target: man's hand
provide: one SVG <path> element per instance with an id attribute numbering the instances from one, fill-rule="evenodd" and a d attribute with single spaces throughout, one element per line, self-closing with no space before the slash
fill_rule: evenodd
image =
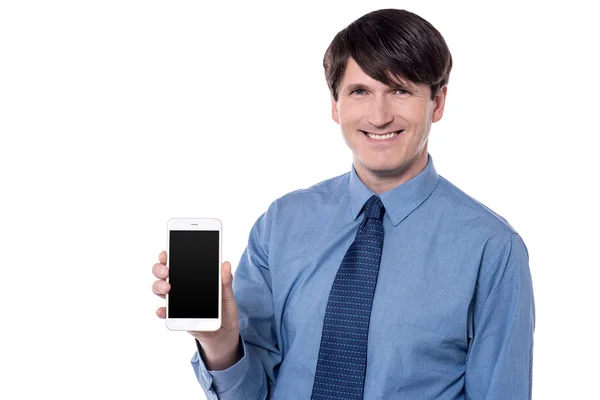
<path id="1" fill-rule="evenodd" d="M 239 344 L 240 337 L 238 311 L 233 292 L 232 285 L 233 278 L 230 262 L 224 262 L 221 267 L 222 283 L 222 323 L 220 329 L 214 332 L 196 331 L 188 331 L 191 335 L 197 339 L 201 345 L 203 358 L 208 370 L 224 370 L 236 364 L 242 356 Z M 158 296 L 164 299 L 170 288 L 170 284 L 166 281 L 169 272 L 166 266 L 167 254 L 164 250 L 159 255 L 159 263 L 154 264 L 152 271 L 157 280 L 152 285 L 153 292 Z M 163 319 L 166 317 L 166 307 L 161 307 L 156 310 L 157 316 Z"/>

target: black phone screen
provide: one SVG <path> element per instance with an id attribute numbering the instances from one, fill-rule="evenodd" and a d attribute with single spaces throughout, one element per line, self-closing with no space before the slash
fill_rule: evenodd
<path id="1" fill-rule="evenodd" d="M 219 231 L 205 231 L 171 230 L 169 234 L 169 281 L 171 288 L 169 292 L 168 311 L 169 318 L 218 318 L 219 267 Z"/>

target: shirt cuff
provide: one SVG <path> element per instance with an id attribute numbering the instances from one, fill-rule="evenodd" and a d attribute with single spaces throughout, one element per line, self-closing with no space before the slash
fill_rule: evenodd
<path id="1" fill-rule="evenodd" d="M 240 334 L 240 344 L 242 351 L 242 358 L 235 364 L 227 369 L 220 371 L 209 371 L 200 355 L 200 344 L 196 339 L 197 351 L 192 358 L 191 362 L 199 382 L 210 400 L 212 395 L 216 399 L 216 394 L 222 394 L 238 386 L 242 381 L 248 371 L 249 363 L 245 343 Z"/>

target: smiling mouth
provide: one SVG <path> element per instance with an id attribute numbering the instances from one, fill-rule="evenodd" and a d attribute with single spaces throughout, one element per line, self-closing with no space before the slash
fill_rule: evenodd
<path id="1" fill-rule="evenodd" d="M 400 131 L 397 131 L 385 134 L 375 134 L 368 132 L 364 131 L 360 131 L 367 136 L 372 139 L 379 140 L 383 140 L 390 139 L 398 135 L 404 131 L 402 130 L 398 130 Z"/>

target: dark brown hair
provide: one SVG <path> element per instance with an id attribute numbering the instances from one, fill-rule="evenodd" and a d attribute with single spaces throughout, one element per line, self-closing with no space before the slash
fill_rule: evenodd
<path id="1" fill-rule="evenodd" d="M 368 13 L 355 21 L 337 34 L 326 51 L 323 62 L 327 83 L 335 100 L 338 101 L 338 86 L 344 73 L 348 58 L 352 57 L 367 75 L 389 86 L 398 85 L 398 77 L 418 84 L 428 84 L 431 88 L 431 98 L 434 99 L 439 89 L 447 84 L 452 66 L 452 57 L 444 39 L 438 30 L 420 16 L 405 10 L 383 9 Z"/>

